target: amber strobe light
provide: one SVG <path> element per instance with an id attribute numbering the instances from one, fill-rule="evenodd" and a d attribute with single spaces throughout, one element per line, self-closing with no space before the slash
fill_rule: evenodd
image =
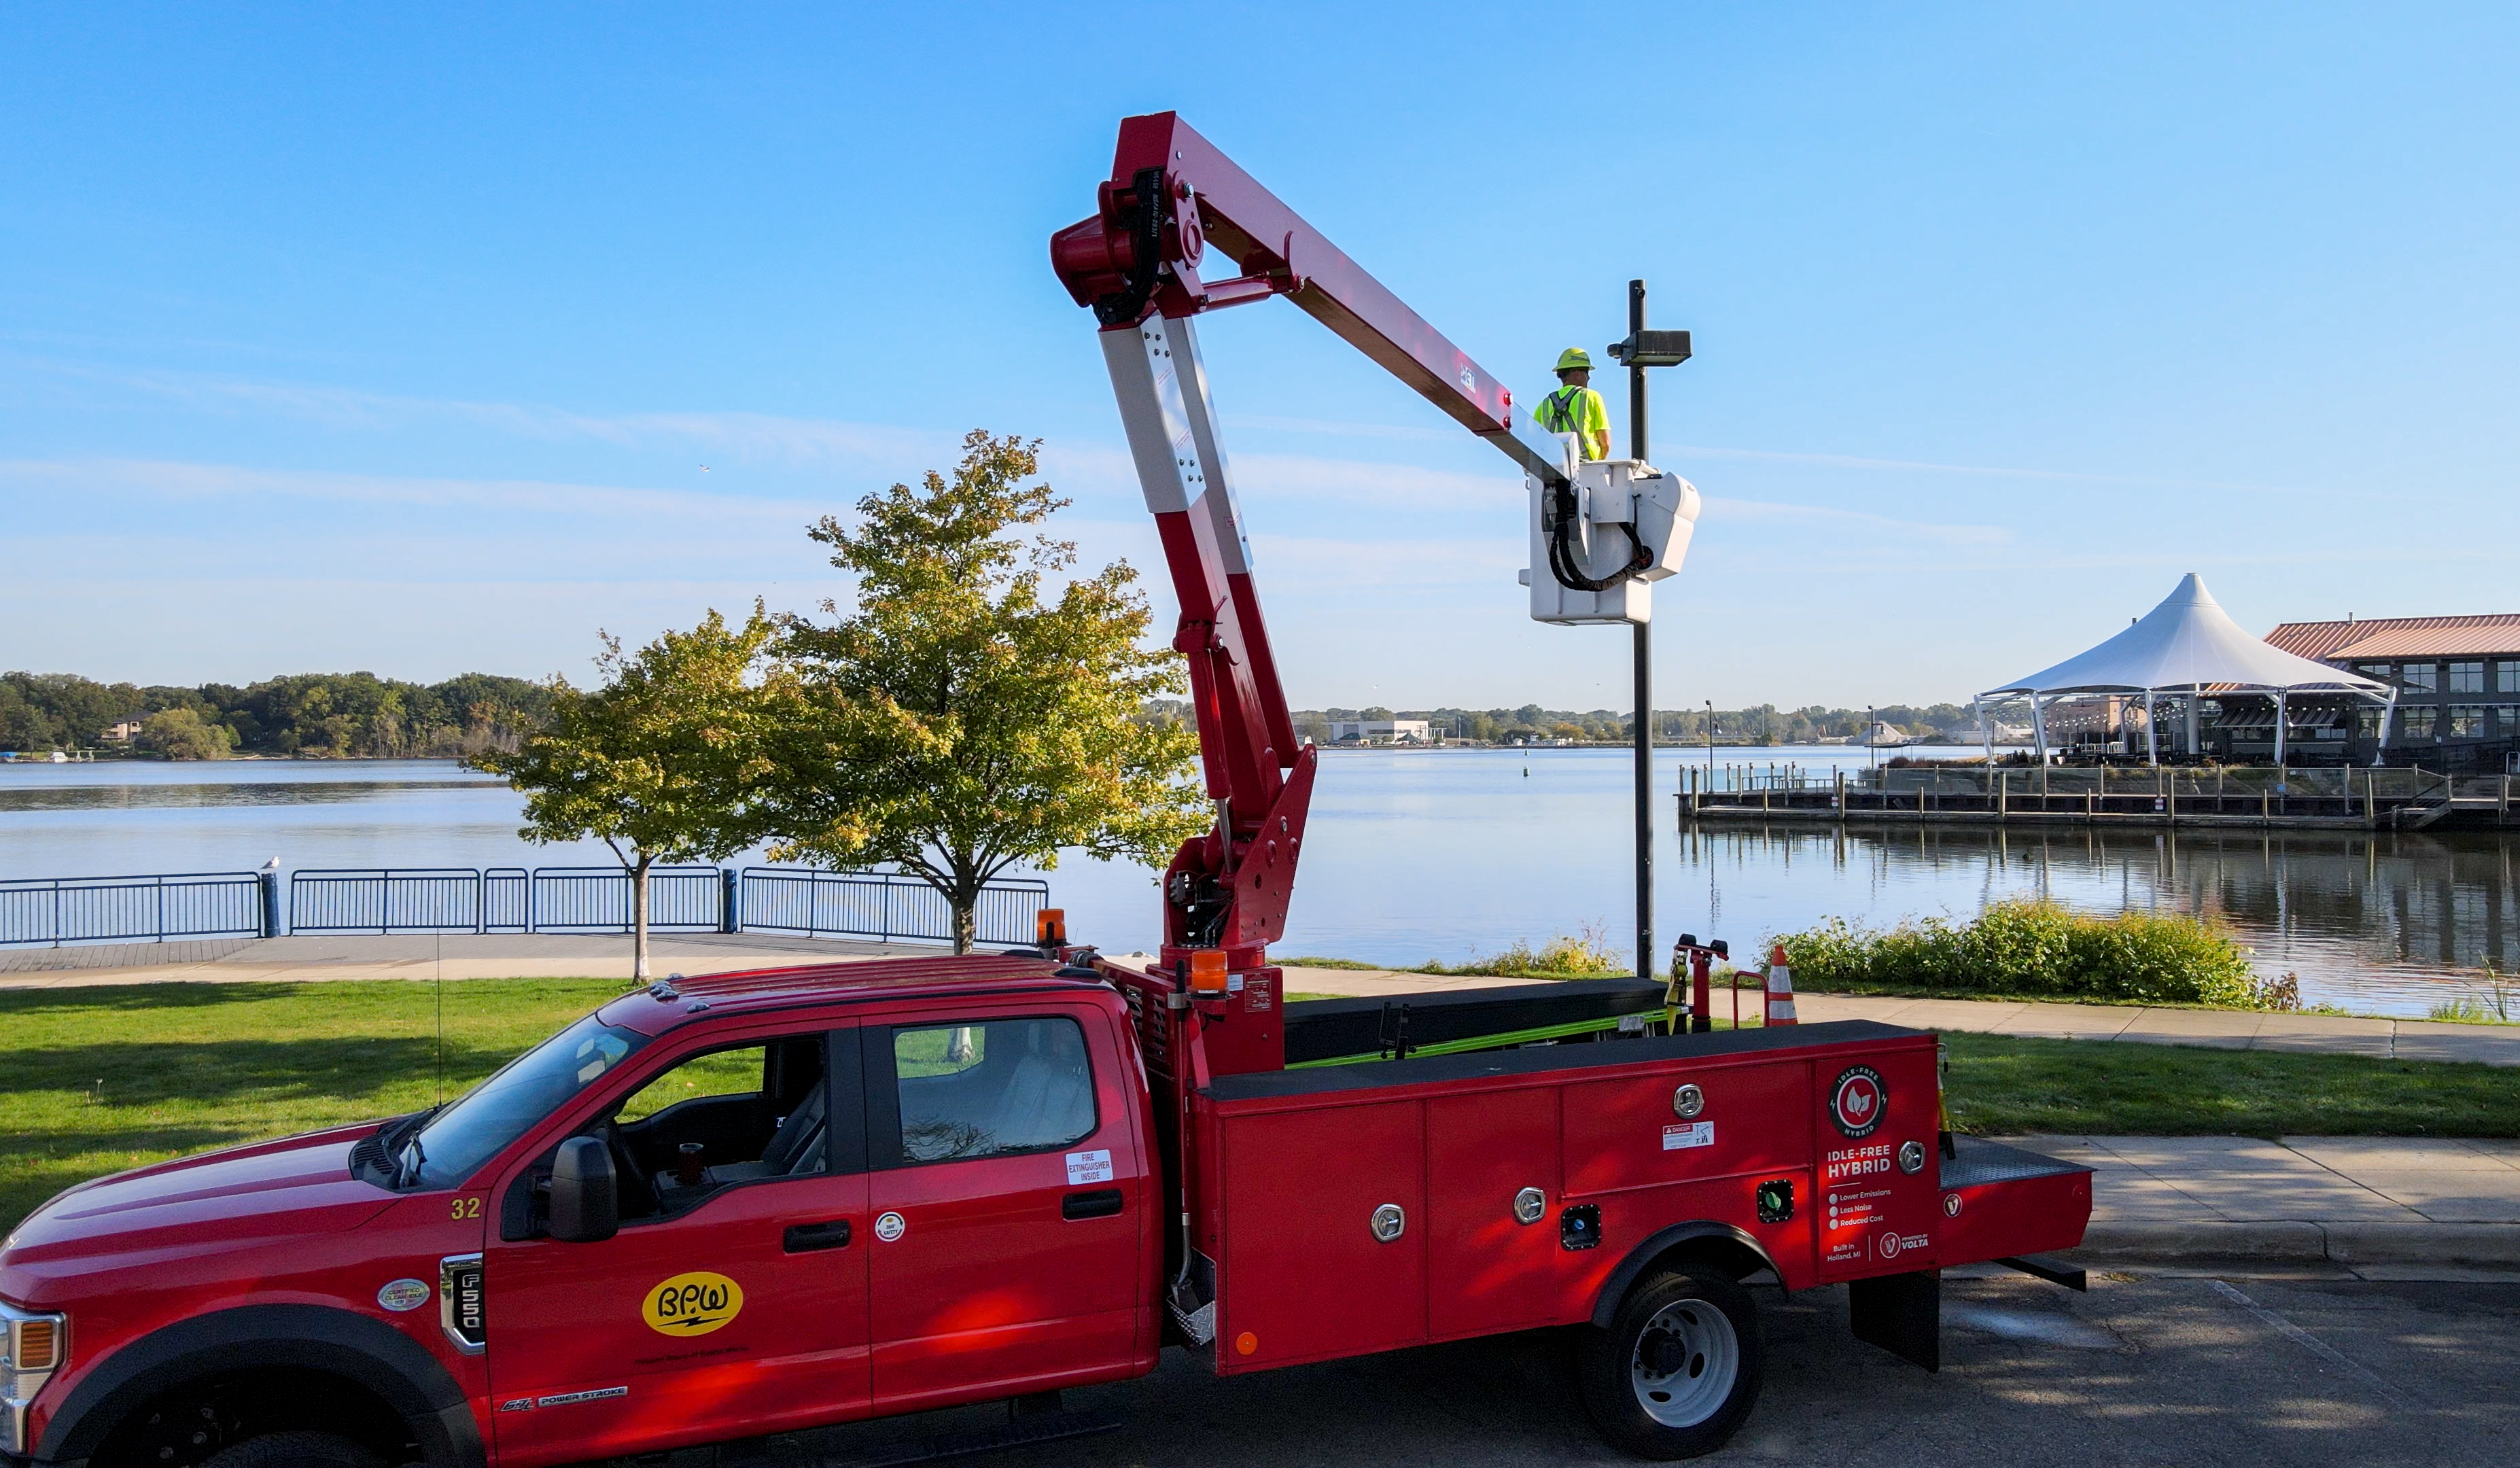
<path id="1" fill-rule="evenodd" d="M 1036 942 L 1039 947 L 1064 947 L 1067 941 L 1063 909 L 1044 908 L 1036 912 Z"/>
<path id="2" fill-rule="evenodd" d="M 1203 999 L 1221 999 L 1228 993 L 1226 956 L 1222 950 L 1207 949 L 1192 952 L 1190 956 L 1190 988 L 1193 997 Z"/>

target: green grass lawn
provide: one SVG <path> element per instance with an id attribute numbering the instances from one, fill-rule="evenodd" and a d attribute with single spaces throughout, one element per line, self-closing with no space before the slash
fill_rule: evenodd
<path id="1" fill-rule="evenodd" d="M 9 1226 L 54 1192 L 89 1178 L 191 1152 L 421 1108 L 461 1090 L 534 1042 L 622 991 L 618 980 L 471 980 L 445 984 L 443 1043 L 437 1028 L 438 986 L 427 982 L 360 981 L 291 984 L 163 984 L 0 992 L 0 1227 Z M 1979 1133 L 2520 1135 L 2520 1072 L 2478 1066 L 2104 1043 L 2045 1041 L 1951 1033 L 1949 1093 L 1957 1123 Z"/>
<path id="2" fill-rule="evenodd" d="M 1945 1032 L 1950 1063 L 1945 1091 L 1957 1127 L 1977 1134 L 2074 1133 L 2108 1134 L 2377 1135 L 2520 1136 L 2520 1071 L 2478 1064 L 2393 1061 L 2353 1056 L 2231 1050 L 2127 1043 L 2060 1041 Z"/>
<path id="3" fill-rule="evenodd" d="M 624 990 L 620 980 L 469 980 L 444 984 L 444 1037 L 437 1039 L 437 984 L 401 981 L 233 984 L 186 983 L 0 991 L 0 1227 L 9 1226 L 53 1193 L 86 1179 L 209 1148 L 416 1110 L 456 1094 L 522 1049 Z"/>

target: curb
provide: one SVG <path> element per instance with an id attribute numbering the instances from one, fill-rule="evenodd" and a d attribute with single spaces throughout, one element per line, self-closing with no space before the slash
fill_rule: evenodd
<path id="1" fill-rule="evenodd" d="M 2263 1262 L 2359 1264 L 2453 1264 L 2520 1267 L 2520 1223 L 2423 1223 L 2272 1222 L 2202 1222 L 2168 1223 L 2093 1223 L 2080 1246 L 2065 1253 L 2086 1259 L 2141 1261 L 2240 1260 Z"/>

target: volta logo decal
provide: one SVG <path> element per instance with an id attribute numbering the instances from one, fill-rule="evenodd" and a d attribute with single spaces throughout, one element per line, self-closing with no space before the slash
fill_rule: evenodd
<path id="1" fill-rule="evenodd" d="M 1833 1083 L 1829 1103 L 1831 1118 L 1838 1130 L 1849 1138 L 1860 1139 L 1871 1134 L 1880 1125 L 1887 1107 L 1886 1089 L 1879 1074 L 1868 1066 L 1855 1065 L 1841 1072 Z"/>
<path id="2" fill-rule="evenodd" d="M 675 1338 L 708 1334 L 732 1322 L 742 1309 L 743 1292 L 732 1278 L 711 1271 L 693 1271 L 672 1276 L 658 1283 L 648 1293 L 641 1312 L 650 1328 Z"/>

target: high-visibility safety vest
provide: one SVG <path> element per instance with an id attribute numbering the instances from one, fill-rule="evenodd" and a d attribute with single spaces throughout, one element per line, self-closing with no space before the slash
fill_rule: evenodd
<path id="1" fill-rule="evenodd" d="M 1601 394 L 1591 388 L 1567 384 L 1544 398 L 1533 415 L 1546 432 L 1577 434 L 1579 458 L 1587 462 L 1606 458 L 1607 440 L 1607 414 Z"/>

